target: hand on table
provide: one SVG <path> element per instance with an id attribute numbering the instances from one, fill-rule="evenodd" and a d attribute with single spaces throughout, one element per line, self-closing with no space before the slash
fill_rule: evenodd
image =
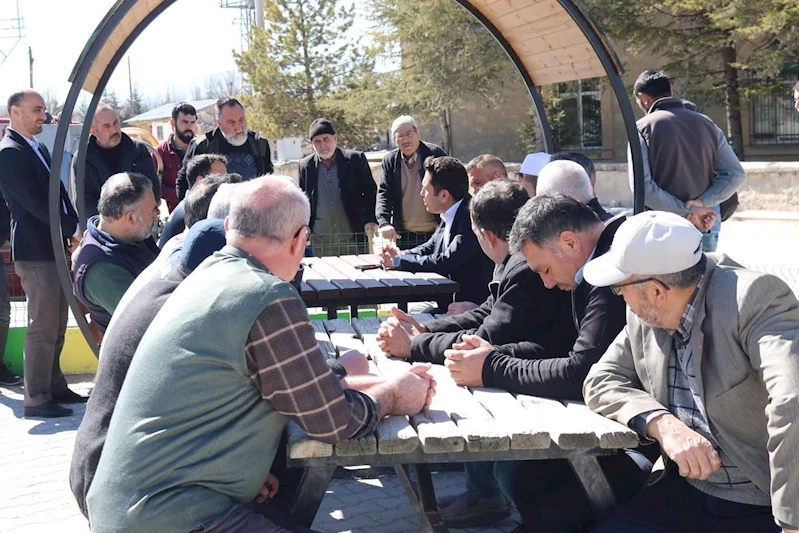
<path id="1" fill-rule="evenodd" d="M 482 379 L 483 366 L 488 355 L 494 348 L 489 342 L 475 335 L 463 335 L 462 342 L 453 344 L 452 348 L 444 351 L 445 365 L 449 370 L 455 383 L 462 386 L 480 387 L 484 386 Z"/>
<path id="2" fill-rule="evenodd" d="M 255 499 L 259 503 L 265 503 L 274 498 L 279 488 L 279 479 L 271 473 L 269 473 L 263 485 L 259 490 L 258 494 Z"/>
<path id="3" fill-rule="evenodd" d="M 381 227 L 380 226 L 379 231 L 382 238 L 393 241 L 400 239 L 400 237 L 392 225 L 385 225 Z"/>
<path id="4" fill-rule="evenodd" d="M 400 255 L 400 251 L 395 245 L 391 244 L 387 244 L 382 247 L 381 251 L 380 256 L 381 263 L 384 268 L 393 268 L 393 258 Z"/>
<path id="5" fill-rule="evenodd" d="M 479 307 L 478 305 L 472 302 L 466 301 L 460 302 L 454 302 L 449 304 L 446 315 L 451 316 L 457 315 Z"/>
<path id="6" fill-rule="evenodd" d="M 428 410 L 436 391 L 436 381 L 429 372 L 432 366 L 430 363 L 418 363 L 411 366 L 408 372 L 404 372 L 393 377 L 392 380 L 394 404 L 390 414 L 410 416 Z"/>
<path id="7" fill-rule="evenodd" d="M 712 473 L 719 469 L 721 465 L 720 457 L 711 444 L 707 439 L 689 428 L 672 414 L 663 414 L 650 421 L 646 428 L 646 434 L 659 442 L 663 450 L 678 466 L 680 475 L 687 478 L 705 480 Z"/>
<path id="8" fill-rule="evenodd" d="M 339 361 L 345 369 L 348 376 L 365 375 L 369 374 L 369 365 L 366 355 L 356 349 L 351 349 L 342 353 L 338 358 Z"/>

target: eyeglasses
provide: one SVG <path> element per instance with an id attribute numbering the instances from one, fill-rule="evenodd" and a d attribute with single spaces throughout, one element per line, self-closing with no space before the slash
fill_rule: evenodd
<path id="1" fill-rule="evenodd" d="M 308 225 L 307 224 L 302 226 L 296 231 L 296 232 L 294 235 L 294 239 L 298 238 L 300 234 L 303 230 L 307 228 L 310 229 Z"/>
<path id="2" fill-rule="evenodd" d="M 645 278 L 626 283 L 610 285 L 610 289 L 613 294 L 617 296 L 620 294 L 620 289 L 624 287 L 640 284 L 651 281 L 654 281 L 662 285 L 666 290 L 670 290 L 670 288 L 667 284 L 656 278 L 652 277 L 647 277 L 649 278 Z"/>

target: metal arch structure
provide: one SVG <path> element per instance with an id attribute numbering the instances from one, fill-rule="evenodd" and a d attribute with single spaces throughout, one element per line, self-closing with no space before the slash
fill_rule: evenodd
<path id="1" fill-rule="evenodd" d="M 538 86 L 598 76 L 607 76 L 620 107 L 631 150 L 635 180 L 634 207 L 636 213 L 644 209 L 643 178 L 643 159 L 631 103 L 621 78 L 623 69 L 610 44 L 579 0 L 454 0 L 483 24 L 503 48 L 523 79 L 542 125 L 544 149 L 549 152 L 555 150 L 552 135 Z M 52 245 L 54 250 L 61 250 L 63 245 L 60 223 L 59 184 L 68 126 L 82 88 L 93 94 L 85 119 L 79 146 L 85 147 L 88 140 L 90 124 L 102 94 L 115 68 L 129 48 L 146 27 L 177 0 L 117 0 L 102 20 L 88 41 L 70 76 L 71 87 L 65 102 L 55 141 L 49 186 L 49 211 Z M 80 329 L 95 354 L 99 351 L 73 293 L 69 268 L 63 255 L 56 252 L 56 264 L 61 284 Z M 85 150 L 80 149 L 76 162 L 76 206 L 83 231 Z"/>

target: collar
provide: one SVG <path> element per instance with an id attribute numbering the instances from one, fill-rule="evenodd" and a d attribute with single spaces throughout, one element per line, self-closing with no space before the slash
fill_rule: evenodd
<path id="1" fill-rule="evenodd" d="M 575 275 L 575 281 L 578 286 L 583 282 L 584 278 L 584 274 L 583 273 L 585 265 L 593 259 L 596 253 L 597 247 L 595 246 L 588 258 L 585 262 L 582 267 L 579 268 Z"/>
<path id="2" fill-rule="evenodd" d="M 659 110 L 666 109 L 675 108 L 679 108 L 684 109 L 685 107 L 682 100 L 673 96 L 663 97 L 656 100 L 652 105 L 647 112 L 647 115 Z"/>
<path id="3" fill-rule="evenodd" d="M 410 167 L 414 165 L 419 157 L 418 150 L 408 158 L 405 157 L 403 153 L 399 151 L 401 157 L 404 162 Z"/>
<path id="4" fill-rule="evenodd" d="M 169 146 L 172 151 L 173 152 L 177 154 L 185 154 L 185 151 L 180 148 L 176 143 L 175 141 L 175 137 L 174 133 L 169 135 Z"/>
<path id="5" fill-rule="evenodd" d="M 34 136 L 30 138 L 18 131 L 8 126 L 7 129 L 16 133 L 26 141 L 34 150 L 38 151 L 39 145 L 40 143 L 38 139 Z"/>
<path id="6" fill-rule="evenodd" d="M 454 204 L 449 208 L 442 214 L 442 219 L 444 220 L 446 227 L 452 227 L 453 222 L 457 211 L 463 201 L 463 198 Z"/>
<path id="7" fill-rule="evenodd" d="M 694 318 L 697 309 L 704 299 L 705 287 L 704 281 L 707 277 L 703 274 L 700 278 L 693 295 L 682 315 L 678 329 L 676 331 L 672 330 L 671 332 L 675 339 L 685 344 L 690 338 Z"/>

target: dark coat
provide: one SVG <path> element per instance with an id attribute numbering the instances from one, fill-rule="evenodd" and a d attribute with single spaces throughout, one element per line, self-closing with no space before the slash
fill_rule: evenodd
<path id="1" fill-rule="evenodd" d="M 457 209 L 450 233 L 450 241 L 448 246 L 444 247 L 445 227 L 443 217 L 432 236 L 426 243 L 404 252 L 399 257 L 399 269 L 412 272 L 434 272 L 459 283 L 459 289 L 455 296 L 455 301 L 469 301 L 475 303 L 483 302 L 489 294 L 488 285 L 492 279 L 494 264 L 483 252 L 476 237 L 471 228 L 469 206 L 471 198 L 467 195 Z"/>
<path id="2" fill-rule="evenodd" d="M 376 223 L 375 212 L 376 186 L 367 160 L 363 152 L 337 148 L 334 156 L 336 163 L 341 199 L 352 229 L 356 233 L 362 233 L 364 226 L 368 223 Z M 311 209 L 311 215 L 309 225 L 312 232 L 314 228 L 318 199 L 317 191 L 319 158 L 315 154 L 303 158 L 299 164 L 299 185 L 309 198 Z"/>
<path id="3" fill-rule="evenodd" d="M 97 145 L 96 138 L 92 134 L 86 149 L 86 160 L 84 186 L 85 212 L 83 216 L 87 219 L 98 214 L 98 204 L 102 186 L 109 177 L 115 173 L 113 169 L 109 168 L 100 152 L 101 148 Z M 131 138 L 126 134 L 122 132 L 120 143 L 122 147 L 119 172 L 136 172 L 144 175 L 151 180 L 156 201 L 160 204 L 161 196 L 161 182 L 149 151 L 145 143 Z M 77 166 L 77 156 L 73 162 Z"/>
<path id="4" fill-rule="evenodd" d="M 194 156 L 209 153 L 225 155 L 224 148 L 230 145 L 225 141 L 222 133 L 218 127 L 211 131 L 192 140 L 187 149 L 183 161 L 182 167 L 178 173 L 177 180 L 177 189 L 178 201 L 183 199 L 190 185 L 187 178 L 187 164 Z M 259 133 L 249 130 L 247 143 L 255 160 L 257 176 L 273 173 L 270 148 L 267 139 L 261 137 Z"/>
<path id="5" fill-rule="evenodd" d="M 51 241 L 49 211 L 49 184 L 50 174 L 32 148 L 21 135 L 9 129 L 0 143 L 0 190 L 11 212 L 12 246 L 13 261 L 53 261 L 55 257 Z M 65 239 L 73 237 L 77 229 L 78 218 L 64 186 L 60 183 L 60 195 L 62 202 L 60 221 L 62 234 Z M 41 150 L 46 161 L 50 164 L 50 156 L 46 147 L 41 144 Z"/>
<path id="6" fill-rule="evenodd" d="M 507 257 L 503 263 L 496 268 L 493 281 L 489 284 L 490 294 L 481 307 L 450 317 L 424 322 L 428 332 L 416 336 L 411 343 L 411 358 L 415 361 L 426 361 L 444 364 L 443 352 L 454 344 L 461 341 L 464 334 L 476 335 L 495 345 L 499 345 L 524 341 L 533 341 L 553 351 L 567 351 L 574 343 L 576 332 L 572 319 L 570 296 L 563 291 L 546 289 L 539 275 L 531 270 L 522 254 L 516 253 Z M 484 373 L 493 371 L 490 365 L 484 365 Z"/>
<path id="7" fill-rule="evenodd" d="M 376 218 L 380 226 L 391 225 L 399 232 L 405 230 L 402 220 L 402 191 L 401 187 L 402 155 L 398 148 L 384 156 L 382 163 L 382 174 L 377 193 L 376 204 Z M 430 143 L 421 142 L 418 151 L 419 157 L 422 164 L 427 157 L 432 156 L 438 157 L 447 155 L 445 151 L 438 146 Z M 423 165 L 420 165 L 420 181 L 424 178 L 424 172 Z"/>
<path id="8" fill-rule="evenodd" d="M 614 295 L 609 287 L 594 287 L 584 280 L 571 293 L 573 321 L 578 337 L 571 348 L 561 351 L 554 351 L 534 342 L 515 343 L 498 346 L 488 356 L 484 364 L 483 376 L 484 386 L 500 388 L 512 392 L 546 397 L 582 400 L 582 384 L 591 366 L 599 360 L 626 324 L 626 306 L 623 297 Z M 615 233 L 626 218 L 620 217 L 608 222 L 597 244 L 595 257 L 599 257 L 609 250 Z"/>

